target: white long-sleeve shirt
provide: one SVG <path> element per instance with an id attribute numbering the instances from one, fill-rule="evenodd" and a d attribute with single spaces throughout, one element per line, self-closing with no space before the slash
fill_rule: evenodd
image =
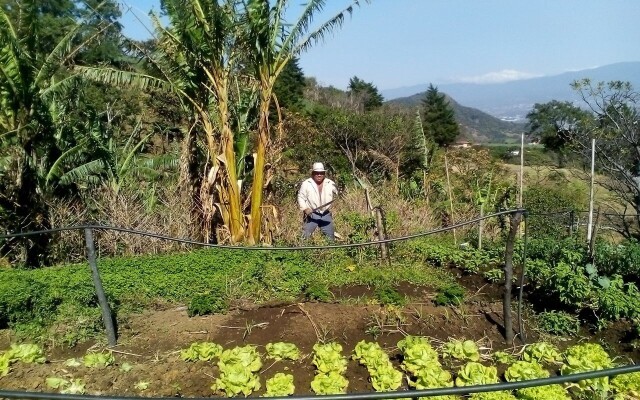
<path id="1" fill-rule="evenodd" d="M 324 204 L 331 202 L 337 192 L 337 188 L 335 184 L 332 180 L 325 178 L 322 184 L 322 193 L 319 192 L 317 183 L 311 178 L 307 178 L 301 185 L 297 196 L 299 208 L 303 212 L 306 208 L 315 209 Z M 328 205 L 317 210 L 319 212 L 323 212 L 329 209 L 331 205 Z"/>

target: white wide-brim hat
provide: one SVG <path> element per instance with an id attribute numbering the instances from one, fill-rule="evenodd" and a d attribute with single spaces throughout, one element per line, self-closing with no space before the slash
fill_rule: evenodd
<path id="1" fill-rule="evenodd" d="M 314 162 L 312 168 L 312 172 L 326 172 L 326 170 L 324 167 L 323 163 L 319 162 Z"/>

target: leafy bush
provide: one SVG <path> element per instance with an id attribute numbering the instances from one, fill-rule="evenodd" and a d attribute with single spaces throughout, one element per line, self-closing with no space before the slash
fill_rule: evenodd
<path id="1" fill-rule="evenodd" d="M 579 320 L 574 316 L 562 311 L 551 311 L 549 312 L 542 312 L 536 316 L 537 323 L 539 328 L 544 331 L 551 334 L 564 336 L 569 335 L 575 335 L 578 333 L 580 326 Z"/>
<path id="2" fill-rule="evenodd" d="M 187 308 L 187 313 L 190 318 L 197 315 L 206 315 L 226 312 L 229 306 L 228 302 L 224 295 L 219 291 L 208 291 L 208 292 L 197 294 L 193 296 Z"/>
<path id="3" fill-rule="evenodd" d="M 394 288 L 389 286 L 378 287 L 375 291 L 375 296 L 378 301 L 383 305 L 387 305 L 404 306 L 407 302 L 406 298 L 401 294 Z"/>
<path id="4" fill-rule="evenodd" d="M 305 290 L 305 297 L 310 300 L 316 300 L 322 302 L 328 302 L 332 299 L 333 295 L 329 289 L 326 284 L 324 284 L 317 282 L 312 282 Z"/>
<path id="5" fill-rule="evenodd" d="M 452 284 L 445 287 L 435 296 L 434 302 L 438 305 L 443 306 L 453 305 L 457 305 L 461 304 L 464 297 L 464 288 L 457 284 Z"/>

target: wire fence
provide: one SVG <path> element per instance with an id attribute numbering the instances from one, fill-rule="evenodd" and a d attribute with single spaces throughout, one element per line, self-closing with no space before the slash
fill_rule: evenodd
<path id="1" fill-rule="evenodd" d="M 528 215 L 525 209 L 512 209 L 498 212 L 448 226 L 419 233 L 387 239 L 357 243 L 335 244 L 303 246 L 239 246 L 205 243 L 183 238 L 177 238 L 156 233 L 105 225 L 83 225 L 55 228 L 47 230 L 6 234 L 0 235 L 1 240 L 51 234 L 60 232 L 83 231 L 85 240 L 87 260 L 92 272 L 92 277 L 102 314 L 109 346 L 115 346 L 117 342 L 113 317 L 103 288 L 96 257 L 94 231 L 114 231 L 195 246 L 232 250 L 267 251 L 283 251 L 326 250 L 377 246 L 424 237 L 457 229 L 489 219 L 510 216 L 524 216 L 525 220 L 533 218 L 557 218 L 568 214 L 572 227 L 573 211 L 561 211 L 550 213 Z M 358 393 L 334 395 L 292 396 L 275 399 L 295 399 L 302 400 L 322 398 L 328 400 L 389 399 L 412 397 L 412 398 L 476 393 L 519 389 L 530 387 L 575 382 L 582 380 L 636 372 L 640 372 L 640 365 L 630 365 L 621 367 L 542 379 L 486 385 L 377 393 Z M 97 399 L 104 400 L 112 399 L 116 400 L 141 399 L 141 397 L 78 395 L 38 392 L 0 390 L 0 398 L 12 399 L 93 400 Z M 526 263 L 526 244 L 522 256 L 523 263 L 520 280 L 521 284 L 524 276 Z M 518 297 L 518 317 L 520 324 L 520 333 L 523 334 L 522 321 L 520 316 L 522 293 Z M 507 251 L 510 247 L 512 255 L 505 254 L 505 260 L 513 259 L 513 243 L 507 245 Z M 526 222 L 524 240 L 530 227 L 531 222 Z M 508 296 L 505 301 L 510 303 L 510 287 Z M 154 399 L 171 399 L 156 396 Z"/>

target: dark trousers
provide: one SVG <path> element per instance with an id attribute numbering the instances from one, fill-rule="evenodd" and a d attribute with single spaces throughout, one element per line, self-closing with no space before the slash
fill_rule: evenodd
<path id="1" fill-rule="evenodd" d="M 331 212 L 327 211 L 323 213 L 319 212 L 314 212 L 309 215 L 304 217 L 303 234 L 303 238 L 308 239 L 312 234 L 318 227 L 331 241 L 335 240 L 335 228 L 332 217 Z"/>

